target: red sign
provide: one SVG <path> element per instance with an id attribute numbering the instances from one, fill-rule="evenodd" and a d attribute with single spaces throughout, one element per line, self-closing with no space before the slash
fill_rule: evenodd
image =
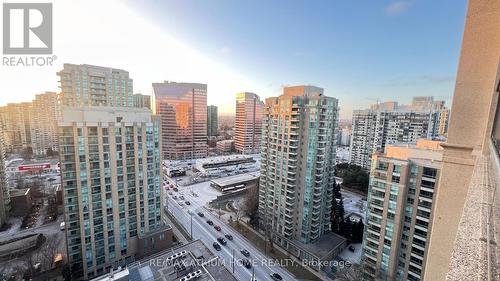
<path id="1" fill-rule="evenodd" d="M 40 169 L 49 169 L 51 165 L 49 164 L 51 163 L 44 163 L 42 164 L 24 165 L 18 166 L 18 170 L 21 171 L 42 170 Z"/>

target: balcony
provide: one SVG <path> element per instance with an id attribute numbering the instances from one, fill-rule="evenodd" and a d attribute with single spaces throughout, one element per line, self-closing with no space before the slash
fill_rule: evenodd
<path id="1" fill-rule="evenodd" d="M 447 275 L 447 280 L 495 280 L 498 275 L 498 256 L 500 251 L 499 247 L 500 225 L 500 194 L 498 188 L 500 184 L 500 163 L 499 152 L 496 148 L 492 140 L 489 144 L 489 153 L 479 156 L 476 161 L 461 219 L 455 240 L 451 258 Z"/>

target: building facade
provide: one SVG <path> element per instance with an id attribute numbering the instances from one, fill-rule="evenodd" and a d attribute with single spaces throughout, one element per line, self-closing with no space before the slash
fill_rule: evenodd
<path id="1" fill-rule="evenodd" d="M 9 152 L 20 152 L 25 149 L 31 148 L 31 113 L 32 103 L 28 102 L 21 103 L 10 103 L 0 108 L 0 121 L 1 133 L 3 131 L 4 149 Z"/>
<path id="2" fill-rule="evenodd" d="M 363 245 L 363 263 L 369 280 L 408 280 L 415 281 L 423 279 L 431 229 L 433 204 L 438 185 L 439 174 L 442 158 L 442 149 L 437 141 L 419 140 L 416 145 L 403 144 L 399 145 L 387 145 L 385 153 L 375 153 L 373 157 L 368 195 L 368 206 Z"/>
<path id="3" fill-rule="evenodd" d="M 60 78 L 60 87 L 62 92 L 61 97 L 61 102 L 63 106 L 77 107 L 86 106 L 104 106 L 127 107 L 134 107 L 133 82 L 127 71 L 106 67 L 87 65 L 64 64 L 64 68 L 57 73 Z"/>
<path id="4" fill-rule="evenodd" d="M 31 140 L 33 152 L 34 155 L 41 156 L 46 155 L 47 151 L 50 147 L 53 151 L 58 151 L 57 123 L 60 117 L 60 112 L 61 112 L 58 95 L 55 93 L 47 92 L 45 93 L 36 95 L 32 103 L 31 124 Z"/>
<path id="5" fill-rule="evenodd" d="M 500 13 L 500 1 L 469 0 L 468 4 L 449 125 L 447 139 L 443 145 L 444 153 L 434 211 L 432 230 L 429 240 L 429 250 L 424 279 L 429 281 L 438 280 L 497 280 L 499 271 L 498 265 L 500 217 L 499 213 L 500 167 L 500 105 L 499 101 L 500 83 L 500 27 L 499 23 Z"/>
<path id="6" fill-rule="evenodd" d="M 202 158 L 207 156 L 208 149 L 207 142 L 207 85 L 194 83 L 179 83 L 166 81 L 163 83 L 153 83 L 153 94 L 155 114 L 161 116 L 163 151 L 164 159 L 175 160 Z"/>
<path id="7" fill-rule="evenodd" d="M 161 181 L 162 177 L 160 123 L 159 119 L 151 115 L 150 110 L 134 108 L 92 107 L 77 108 L 65 107 L 62 112 L 62 120 L 59 124 L 59 135 L 61 174 L 61 183 L 64 194 L 64 213 L 66 225 L 66 233 L 68 260 L 71 265 L 72 277 L 88 279 L 106 273 L 112 268 L 125 265 L 142 256 L 140 252 L 144 245 L 148 245 L 156 241 L 160 244 L 165 237 L 162 216 L 162 194 Z"/>
<path id="8" fill-rule="evenodd" d="M 10 195 L 9 190 L 7 184 L 5 166 L 5 152 L 3 142 L 3 137 L 0 133 L 0 227 L 5 223 L 8 217 L 10 209 Z"/>
<path id="9" fill-rule="evenodd" d="M 207 107 L 207 136 L 209 137 L 218 135 L 218 107 L 214 105 L 211 105 Z"/>
<path id="10" fill-rule="evenodd" d="M 304 243 L 314 242 L 331 229 L 330 219 L 332 203 L 334 176 L 332 167 L 335 163 L 337 129 L 338 125 L 338 101 L 334 98 L 324 96 L 322 88 L 311 86 L 296 86 L 294 87 L 285 87 L 283 95 L 266 99 L 263 120 L 261 156 L 261 174 L 259 192 L 259 205 L 258 209 L 261 226 L 272 239 L 283 247 L 288 248 L 288 240 L 294 240 Z"/>
<path id="11" fill-rule="evenodd" d="M 401 109 L 388 111 L 386 110 L 375 110 L 371 109 L 363 110 L 354 110 L 352 121 L 352 132 L 350 148 L 350 163 L 358 165 L 366 169 L 370 168 L 372 154 L 376 152 L 383 152 L 387 144 L 400 143 L 413 143 L 422 138 L 426 138 L 433 139 L 439 136 L 439 111 L 435 110 L 408 110 L 406 107 Z"/>
<path id="12" fill-rule="evenodd" d="M 134 107 L 141 108 L 145 108 L 152 109 L 151 106 L 151 96 L 147 95 L 139 94 L 135 94 L 134 97 Z"/>
<path id="13" fill-rule="evenodd" d="M 244 154 L 252 154 L 259 153 L 262 134 L 262 118 L 264 105 L 259 96 L 253 93 L 244 92 L 236 94 L 236 108 L 235 131 L 235 148 L 237 152 Z"/>

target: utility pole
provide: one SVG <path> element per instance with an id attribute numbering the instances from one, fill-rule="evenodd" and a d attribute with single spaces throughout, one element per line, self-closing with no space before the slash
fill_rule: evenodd
<path id="1" fill-rule="evenodd" d="M 193 214 L 191 214 L 191 226 L 190 224 L 191 228 L 191 240 L 193 240 Z"/>
<path id="2" fill-rule="evenodd" d="M 234 251 L 234 247 L 232 250 L 232 270 L 234 275 L 235 269 L 235 264 L 234 253 L 235 255 Z"/>

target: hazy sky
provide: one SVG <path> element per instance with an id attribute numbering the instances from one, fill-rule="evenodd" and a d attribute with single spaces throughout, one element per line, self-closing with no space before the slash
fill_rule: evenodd
<path id="1" fill-rule="evenodd" d="M 349 118 L 353 109 L 366 107 L 377 99 L 407 102 L 415 95 L 434 95 L 451 103 L 467 0 L 417 0 L 401 1 L 377 0 L 333 1 L 249 0 L 103 1 L 93 0 L 79 1 L 55 0 L 54 5 L 54 53 L 58 59 L 53 67 L 0 67 L 0 105 L 10 102 L 30 101 L 36 93 L 59 90 L 56 73 L 64 63 L 93 64 L 128 70 L 134 80 L 134 91 L 151 95 L 151 83 L 165 80 L 208 83 L 208 103 L 219 105 L 222 113 L 234 111 L 235 93 L 243 91 L 255 92 L 263 98 L 280 94 L 283 85 L 310 84 L 325 88 L 325 94 L 339 98 L 342 118 Z"/>

